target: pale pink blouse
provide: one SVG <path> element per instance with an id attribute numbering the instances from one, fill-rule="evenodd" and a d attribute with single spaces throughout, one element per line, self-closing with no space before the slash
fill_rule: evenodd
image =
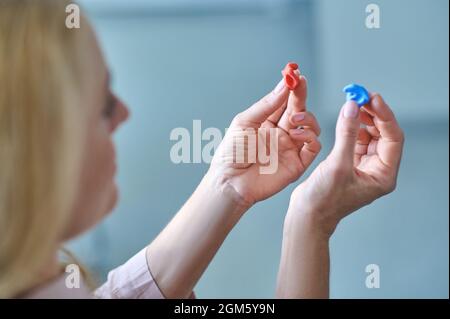
<path id="1" fill-rule="evenodd" d="M 81 281 L 79 288 L 68 288 L 66 285 L 66 273 L 52 281 L 26 294 L 23 298 L 40 299 L 45 299 L 54 298 L 61 299 L 98 298 L 115 299 L 119 298 L 138 299 L 158 299 L 165 298 L 153 278 L 147 263 L 146 252 L 146 248 L 144 248 L 125 263 L 117 268 L 109 272 L 106 282 L 92 293 L 87 287 L 86 284 Z M 190 298 L 195 298 L 193 293 Z"/>

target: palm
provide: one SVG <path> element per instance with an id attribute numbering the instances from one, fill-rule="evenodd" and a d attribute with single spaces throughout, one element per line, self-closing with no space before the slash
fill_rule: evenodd
<path id="1" fill-rule="evenodd" d="M 284 130 L 269 123 L 265 123 L 262 128 L 254 129 L 258 131 L 255 146 L 250 145 L 247 142 L 244 147 L 247 155 L 251 147 L 255 147 L 256 161 L 243 163 L 236 163 L 235 158 L 232 162 L 224 160 L 220 161 L 221 168 L 224 172 L 230 182 L 241 196 L 252 202 L 260 201 L 269 197 L 276 193 L 292 182 L 298 179 L 305 170 L 305 166 L 302 162 L 299 155 L 299 149 Z M 242 129 L 246 129 L 250 125 L 240 125 L 229 130 L 218 153 L 218 156 L 223 159 L 227 158 L 229 159 L 233 158 L 233 140 L 238 136 Z M 261 151 L 271 155 L 270 156 L 272 163 L 263 163 L 259 160 Z M 275 149 L 271 144 L 269 134 L 267 129 L 272 129 L 272 136 L 277 138 L 278 144 Z M 258 143 L 259 139 L 263 138 L 263 134 L 267 135 L 263 142 L 264 147 L 258 147 Z M 217 162 L 212 165 L 220 165 Z M 265 169 L 268 173 L 263 173 Z"/>
<path id="2" fill-rule="evenodd" d="M 341 212 L 348 213 L 372 201 L 380 196 L 394 190 L 401 157 L 403 142 L 403 135 L 391 112 L 385 104 L 379 103 L 375 105 L 378 116 L 375 116 L 375 111 L 371 108 L 372 117 L 368 118 L 367 114 L 363 114 L 362 120 L 367 126 L 359 128 L 358 137 L 352 151 L 352 155 L 346 157 L 345 153 L 335 149 L 314 171 L 305 182 L 298 186 L 295 191 L 296 197 L 300 197 L 299 203 L 313 202 L 320 206 L 339 207 Z M 315 208 L 319 210 L 324 208 Z"/>
<path id="3" fill-rule="evenodd" d="M 358 165 L 356 165 L 356 168 L 359 172 L 364 173 L 375 178 L 383 176 L 384 167 L 377 153 L 372 155 L 366 155 L 362 156 L 360 161 Z"/>
<path id="4" fill-rule="evenodd" d="M 355 149 L 354 160 L 354 164 L 359 176 L 366 179 L 370 182 L 377 184 L 385 184 L 390 180 L 393 174 L 395 175 L 398 169 L 397 161 L 392 161 L 391 158 L 393 151 L 396 155 L 401 150 L 403 142 L 401 138 L 395 139 L 389 139 L 380 135 L 378 131 L 373 129 L 361 128 Z"/>
<path id="5" fill-rule="evenodd" d="M 244 200 L 252 204 L 256 202 L 270 197 L 301 176 L 317 155 L 321 147 L 317 137 L 320 132 L 320 128 L 314 116 L 306 110 L 306 81 L 305 77 L 299 77 L 299 84 L 295 90 L 290 91 L 285 87 L 270 93 L 249 108 L 235 117 L 213 159 L 211 166 L 215 171 L 222 175 L 224 181 L 232 186 Z M 303 130 L 297 130 L 298 123 L 293 120 L 293 115 L 303 113 Z M 252 131 L 252 138 L 247 134 Z M 283 79 L 278 86 L 284 83 Z"/>
<path id="6" fill-rule="evenodd" d="M 378 140 L 369 135 L 365 135 L 364 136 L 360 138 L 359 142 L 356 147 L 355 152 L 354 159 L 354 163 L 357 169 L 361 171 L 369 173 L 377 171 L 380 164 L 380 160 L 377 149 L 378 145 Z M 364 134 L 367 132 L 363 130 Z M 360 135 L 363 135 L 361 132 Z"/>

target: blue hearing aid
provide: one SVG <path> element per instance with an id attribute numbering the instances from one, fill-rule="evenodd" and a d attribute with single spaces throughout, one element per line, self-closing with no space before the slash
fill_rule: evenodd
<path id="1" fill-rule="evenodd" d="M 361 107 L 369 102 L 369 94 L 367 90 L 364 87 L 357 84 L 349 84 L 343 88 L 343 92 L 346 93 L 346 99 L 347 101 L 351 100 L 355 101 L 358 105 L 360 107 Z"/>

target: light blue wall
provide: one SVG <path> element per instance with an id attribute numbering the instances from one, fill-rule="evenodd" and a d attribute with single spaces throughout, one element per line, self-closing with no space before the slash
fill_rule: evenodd
<path id="1" fill-rule="evenodd" d="M 394 0 L 383 0 L 373 1 L 351 0 L 338 1 L 328 0 L 315 0 L 317 16 L 315 20 L 317 33 L 317 55 L 320 61 L 317 70 L 321 77 L 320 107 L 327 109 L 341 100 L 342 95 L 339 89 L 351 81 L 362 83 L 372 90 L 381 92 L 391 103 L 397 114 L 403 121 L 414 122 L 418 120 L 432 120 L 448 118 L 449 83 L 448 18 L 448 10 L 449 2 L 445 0 Z M 366 14 L 365 9 L 368 3 L 377 3 L 380 9 L 380 28 L 368 30 L 365 25 Z"/>
<path id="2" fill-rule="evenodd" d="M 364 25 L 366 1 L 347 0 L 343 1 L 319 0 L 297 2 L 247 1 L 242 5 L 221 1 L 220 5 L 162 6 L 160 1 L 125 9 L 91 5 L 92 17 L 114 76 L 114 88 L 131 108 L 132 117 L 117 135 L 119 169 L 118 180 L 121 190 L 121 199 L 113 214 L 93 231 L 69 244 L 74 251 L 90 266 L 104 277 L 107 270 L 123 262 L 154 238 L 191 194 L 207 168 L 206 164 L 175 165 L 170 161 L 169 152 L 173 144 L 168 137 L 174 127 L 185 127 L 192 131 L 192 120 L 201 119 L 203 127 L 226 128 L 233 116 L 271 89 L 280 78 L 280 70 L 288 60 L 297 60 L 309 80 L 310 93 L 309 106 L 322 124 L 322 159 L 331 148 L 334 137 L 334 122 L 343 99 L 342 87 L 349 82 L 360 82 L 384 94 L 397 113 L 406 133 L 405 152 L 396 192 L 374 203 L 343 221 L 334 235 L 331 246 L 332 262 L 331 297 L 381 298 L 448 297 L 448 162 L 448 1 L 380 1 L 382 18 L 380 30 L 366 30 Z M 291 185 L 281 193 L 251 209 L 229 236 L 196 288 L 198 297 L 273 297 L 280 251 L 282 224 L 290 193 L 295 185 Z M 381 269 L 381 289 L 365 288 L 365 265 L 377 263 Z"/>

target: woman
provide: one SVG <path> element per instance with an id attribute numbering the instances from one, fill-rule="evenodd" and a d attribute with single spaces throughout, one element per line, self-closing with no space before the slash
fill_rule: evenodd
<path id="1" fill-rule="evenodd" d="M 92 227 L 111 211 L 117 201 L 117 188 L 114 182 L 116 166 L 112 135 L 128 117 L 128 109 L 109 89 L 109 74 L 94 34 L 87 21 L 83 17 L 80 30 L 64 28 L 65 10 L 70 1 L 40 0 L 0 0 L 0 193 L 0 298 L 87 298 L 93 296 L 100 298 L 185 298 L 193 295 L 192 290 L 228 234 L 246 211 L 254 204 L 275 194 L 302 175 L 320 151 L 320 127 L 312 114 L 306 111 L 306 79 L 300 75 L 298 87 L 292 92 L 287 89 L 283 80 L 269 94 L 234 118 L 226 135 L 215 155 L 210 168 L 190 198 L 155 240 L 120 267 L 109 273 L 107 282 L 91 293 L 83 281 L 80 288 L 69 288 L 57 255 L 62 244 Z M 328 241 L 336 226 L 343 217 L 394 189 L 403 145 L 403 135 L 390 109 L 377 94 L 372 94 L 370 104 L 360 111 L 354 102 L 345 103 L 338 120 L 335 146 L 325 161 L 293 192 L 285 221 L 282 254 L 277 286 L 277 297 L 328 297 Z M 236 140 L 248 153 L 253 149 L 244 136 L 251 129 L 258 130 L 258 140 L 264 140 L 269 131 L 276 132 L 278 147 L 270 149 L 276 152 L 278 163 L 276 171 L 271 174 L 261 174 L 262 163 L 256 162 L 235 162 Z"/>

